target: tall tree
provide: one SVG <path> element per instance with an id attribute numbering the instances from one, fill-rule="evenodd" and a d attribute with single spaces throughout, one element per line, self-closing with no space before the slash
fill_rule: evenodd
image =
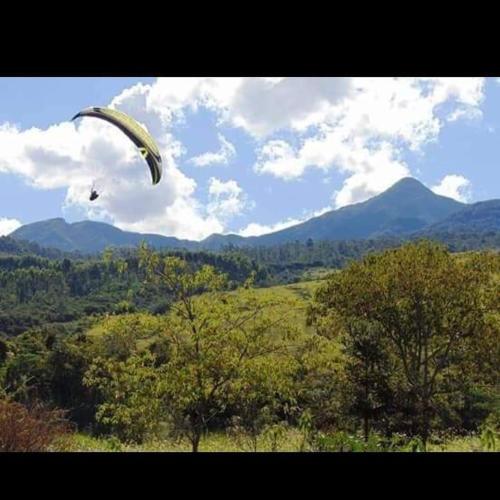
<path id="1" fill-rule="evenodd" d="M 245 381 L 253 373 L 251 366 L 264 358 L 273 359 L 277 367 L 282 360 L 279 356 L 286 356 L 289 349 L 284 340 L 291 340 L 297 332 L 296 326 L 289 321 L 280 301 L 272 297 L 257 295 L 248 282 L 244 288 L 234 292 L 223 291 L 227 279 L 212 267 L 204 266 L 198 270 L 192 269 L 181 259 L 173 257 L 164 258 L 143 248 L 142 261 L 148 270 L 150 279 L 157 279 L 168 285 L 176 300 L 172 305 L 168 317 L 171 350 L 169 361 L 164 367 L 165 393 L 165 406 L 175 430 L 190 440 L 194 452 L 198 451 L 202 434 L 215 417 L 222 414 L 229 404 L 234 404 L 246 385 Z M 285 310 L 289 310 L 294 306 L 288 303 Z"/>
<path id="2" fill-rule="evenodd" d="M 493 294 L 485 292 L 491 289 L 491 268 L 480 259 L 460 259 L 451 255 L 441 246 L 427 242 L 419 242 L 377 255 L 370 255 L 361 262 L 351 264 L 345 272 L 334 274 L 316 295 L 316 306 L 310 313 L 319 317 L 338 316 L 351 340 L 356 333 L 348 327 L 356 321 L 366 321 L 374 326 L 373 332 L 377 332 L 395 355 L 404 380 L 405 404 L 411 419 L 411 431 L 422 439 L 425 447 L 431 430 L 431 423 L 437 409 L 437 395 L 443 391 L 452 391 L 454 387 L 449 376 L 457 366 L 465 362 L 465 345 L 478 338 L 486 331 L 488 312 L 498 307 Z"/>

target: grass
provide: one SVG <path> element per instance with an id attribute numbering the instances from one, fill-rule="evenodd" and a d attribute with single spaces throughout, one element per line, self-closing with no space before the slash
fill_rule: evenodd
<path id="1" fill-rule="evenodd" d="M 115 438 L 98 438 L 83 434 L 74 434 L 69 441 L 65 443 L 63 451 L 86 452 L 191 452 L 190 444 L 186 441 L 176 442 L 164 439 L 155 439 L 142 444 L 129 444 L 121 443 Z M 206 434 L 200 442 L 200 452 L 249 452 L 254 451 L 249 443 L 242 442 L 222 432 Z M 429 444 L 428 452 L 481 452 L 485 451 L 478 436 L 467 436 L 463 437 L 452 438 L 448 441 L 440 444 Z M 302 437 L 299 431 L 291 428 L 279 441 L 276 450 L 273 450 L 270 440 L 262 438 L 259 440 L 257 452 L 299 452 L 302 441 Z"/>
<path id="2" fill-rule="evenodd" d="M 319 267 L 317 268 L 312 268 L 308 269 L 303 273 L 301 277 L 301 281 L 324 280 L 328 276 L 334 272 L 338 272 L 340 270 L 331 268 L 323 267 Z"/>
<path id="3" fill-rule="evenodd" d="M 441 444 L 429 444 L 429 451 L 434 452 L 481 452 L 486 451 L 483 447 L 480 438 L 477 436 L 468 436 L 464 437 L 459 437 L 451 439 L 451 440 Z"/>
<path id="4" fill-rule="evenodd" d="M 315 292 L 322 283 L 322 280 L 313 280 L 309 281 L 305 281 L 286 285 L 278 285 L 267 288 L 260 288 L 256 289 L 257 293 L 266 294 L 272 293 L 274 297 L 279 297 L 285 299 L 299 299 L 300 302 L 306 302 L 312 299 Z"/>
<path id="5" fill-rule="evenodd" d="M 66 444 L 66 451 L 81 452 L 191 452 L 191 447 L 188 441 L 184 441 L 176 442 L 164 439 L 155 439 L 142 444 L 129 444 L 121 443 L 115 438 L 98 438 L 79 433 L 73 435 L 70 442 Z M 199 452 L 247 452 L 252 451 L 250 443 L 240 442 L 224 433 L 211 433 L 204 436 L 200 443 Z M 292 428 L 280 441 L 276 451 L 287 452 L 295 452 L 300 449 L 301 437 L 300 433 Z M 262 452 L 272 452 L 272 446 L 270 441 L 262 438 L 259 441 L 257 451 Z"/>

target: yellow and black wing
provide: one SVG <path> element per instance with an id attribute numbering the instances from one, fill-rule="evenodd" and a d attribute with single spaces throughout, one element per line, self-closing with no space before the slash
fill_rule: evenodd
<path id="1" fill-rule="evenodd" d="M 133 119 L 124 113 L 110 108 L 94 107 L 90 107 L 81 111 L 72 118 L 72 120 L 82 117 L 93 117 L 102 119 L 118 127 L 138 148 L 149 167 L 151 172 L 153 184 L 157 184 L 160 180 L 162 175 L 162 161 L 158 147 L 150 134 Z"/>

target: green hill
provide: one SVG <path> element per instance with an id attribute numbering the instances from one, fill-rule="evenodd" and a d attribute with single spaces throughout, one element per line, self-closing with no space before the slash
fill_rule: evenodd
<path id="1" fill-rule="evenodd" d="M 84 221 L 69 224 L 63 218 L 56 218 L 25 225 L 10 234 L 12 238 L 23 240 L 33 241 L 43 246 L 56 248 L 66 251 L 79 251 L 87 253 L 99 252 L 109 246 L 120 247 L 134 247 L 144 241 L 150 246 L 157 248 L 163 247 L 174 248 L 191 248 L 197 244 L 175 238 L 152 234 L 143 234 L 123 231 L 111 225 L 102 222 Z"/>

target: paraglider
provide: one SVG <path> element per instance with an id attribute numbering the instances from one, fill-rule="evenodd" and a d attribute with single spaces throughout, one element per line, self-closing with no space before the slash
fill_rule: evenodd
<path id="1" fill-rule="evenodd" d="M 101 119 L 114 125 L 118 128 L 138 147 L 139 151 L 148 164 L 151 174 L 153 185 L 159 184 L 162 174 L 162 160 L 157 146 L 150 134 L 133 119 L 124 113 L 110 108 L 94 107 L 90 107 L 82 110 L 73 117 L 72 121 L 78 118 L 85 117 L 93 117 Z M 89 198 L 92 202 L 100 196 L 93 187 Z"/>

